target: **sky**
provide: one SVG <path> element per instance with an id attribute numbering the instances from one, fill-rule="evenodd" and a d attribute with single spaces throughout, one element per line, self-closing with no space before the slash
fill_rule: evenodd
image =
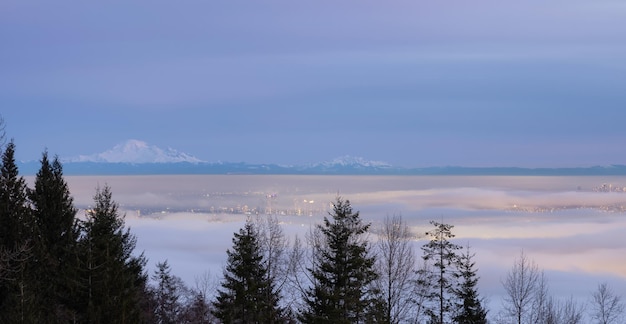
<path id="1" fill-rule="evenodd" d="M 109 1 L 105 2 L 5 0 L 0 8 L 0 112 L 5 121 L 7 136 L 15 139 L 18 160 L 36 160 L 44 149 L 63 158 L 102 152 L 131 138 L 164 148 L 171 147 L 206 161 L 294 164 L 314 163 L 348 155 L 409 167 L 457 165 L 544 167 L 626 164 L 626 20 L 626 3 L 620 0 L 436 1 L 413 0 L 279 1 Z"/>

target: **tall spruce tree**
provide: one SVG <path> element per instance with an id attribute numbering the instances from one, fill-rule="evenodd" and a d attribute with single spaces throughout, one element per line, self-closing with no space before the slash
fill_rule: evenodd
<path id="1" fill-rule="evenodd" d="M 468 245 L 465 252 L 459 255 L 458 272 L 457 276 L 460 280 L 459 287 L 456 288 L 455 293 L 458 300 L 457 311 L 453 322 L 461 324 L 487 324 L 487 312 L 483 307 L 482 303 L 477 290 L 477 285 L 479 279 L 473 258 L 475 254 L 471 253 Z"/>
<path id="2" fill-rule="evenodd" d="M 143 271 L 146 261 L 143 253 L 139 255 L 134 254 L 136 239 L 125 226 L 123 217 L 118 212 L 118 205 L 113 201 L 110 188 L 106 185 L 103 189 L 98 188 L 94 198 L 95 206 L 87 212 L 87 218 L 83 225 L 84 232 L 79 241 L 82 265 L 83 303 L 81 307 L 82 320 L 90 323 L 140 323 L 142 319 L 142 302 L 146 289 L 147 276 Z"/>
<path id="3" fill-rule="evenodd" d="M 15 143 L 11 140 L 7 145 L 2 155 L 2 165 L 0 169 L 0 252 L 11 256 L 4 265 L 5 269 L 3 278 L 0 278 L 0 322 L 6 323 L 23 322 L 34 322 L 38 320 L 36 316 L 38 307 L 37 298 L 36 276 L 34 275 L 35 261 L 32 250 L 36 240 L 36 226 L 33 220 L 31 211 L 27 197 L 27 187 L 24 179 L 19 174 L 14 156 L 15 152 Z"/>
<path id="4" fill-rule="evenodd" d="M 430 323 L 449 323 L 452 319 L 456 298 L 455 292 L 457 288 L 456 273 L 458 262 L 458 256 L 457 251 L 462 248 L 449 240 L 455 237 L 451 232 L 453 225 L 445 224 L 433 221 L 429 222 L 434 226 L 433 230 L 426 232 L 426 234 L 430 239 L 428 243 L 422 246 L 423 256 L 424 261 L 430 265 L 429 270 L 420 270 L 428 272 L 423 274 L 421 281 L 426 286 L 431 287 L 426 297 L 430 304 L 425 311 L 426 315 L 430 318 Z"/>
<path id="5" fill-rule="evenodd" d="M 304 296 L 306 307 L 300 315 L 300 320 L 305 323 L 361 323 L 371 321 L 375 315 L 374 310 L 378 304 L 378 295 L 372 290 L 372 283 L 378 276 L 374 270 L 375 258 L 370 255 L 370 246 L 363 236 L 369 230 L 370 224 L 363 224 L 358 212 L 353 212 L 349 201 L 338 197 L 330 214 L 331 218 L 325 217 L 323 225 L 318 225 L 317 229 L 321 235 L 318 246 L 314 246 L 312 265 L 309 271 L 313 280 L 313 284 Z"/>
<path id="6" fill-rule="evenodd" d="M 76 317 L 76 298 L 78 291 L 79 272 L 78 267 L 77 242 L 79 234 L 76 218 L 77 209 L 73 206 L 73 199 L 70 194 L 68 186 L 63 176 L 62 166 L 57 157 L 50 163 L 47 152 L 44 152 L 41 161 L 41 166 L 36 176 L 34 189 L 28 191 L 33 208 L 33 215 L 39 231 L 39 239 L 35 251 L 37 256 L 39 292 L 42 301 L 40 308 L 43 321 L 48 323 L 73 321 Z"/>
<path id="7" fill-rule="evenodd" d="M 224 278 L 213 306 L 215 307 L 214 314 L 222 323 L 281 323 L 282 312 L 278 305 L 279 297 L 267 275 L 267 267 L 262 255 L 257 230 L 249 218 L 238 233 L 234 233 L 232 249 L 227 250 L 228 262 L 224 272 Z"/>

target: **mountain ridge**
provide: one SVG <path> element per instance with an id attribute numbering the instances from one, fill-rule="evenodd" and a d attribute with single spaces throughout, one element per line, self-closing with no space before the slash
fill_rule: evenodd
<path id="1" fill-rule="evenodd" d="M 552 168 L 496 167 L 471 167 L 453 166 L 413 168 L 364 166 L 356 164 L 350 165 L 342 165 L 338 164 L 330 165 L 319 164 L 304 166 L 288 166 L 273 164 L 253 164 L 241 162 L 234 163 L 224 162 L 215 163 L 205 162 L 194 163 L 186 162 L 158 163 L 133 163 L 77 162 L 65 162 L 63 166 L 65 175 L 238 175 L 353 175 L 424 176 L 428 175 L 489 176 L 626 176 L 626 165 L 595 166 L 591 167 Z M 40 166 L 39 162 L 19 162 L 20 173 L 28 175 L 35 175 Z"/>
<path id="2" fill-rule="evenodd" d="M 169 148 L 163 149 L 140 140 L 127 140 L 104 152 L 70 158 L 62 161 L 65 174 L 70 175 L 116 175 L 201 174 L 264 174 L 287 175 L 532 175 L 536 176 L 565 175 L 626 175 L 626 165 L 618 165 L 583 167 L 555 168 L 491 167 L 440 166 L 426 167 L 396 167 L 386 162 L 368 160 L 361 157 L 346 155 L 327 161 L 303 165 L 255 164 L 243 162 L 209 162 L 201 160 L 192 155 Z M 39 167 L 39 161 L 19 162 L 20 171 L 28 175 L 34 175 Z"/>

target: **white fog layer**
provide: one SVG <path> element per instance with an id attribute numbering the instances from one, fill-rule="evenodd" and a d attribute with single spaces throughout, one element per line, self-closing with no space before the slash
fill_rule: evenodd
<path id="1" fill-rule="evenodd" d="M 149 260 L 147 268 L 151 274 L 156 263 L 167 259 L 174 273 L 191 285 L 200 277 L 208 273 L 216 279 L 220 277 L 233 234 L 242 226 L 246 217 L 271 213 L 278 216 L 287 235 L 304 237 L 311 225 L 321 222 L 337 195 L 349 200 L 354 208 L 375 229 L 386 215 L 400 214 L 418 235 L 429 229 L 429 220 L 453 224 L 456 241 L 462 245 L 469 244 L 475 253 L 480 276 L 479 289 L 493 307 L 498 307 L 504 291 L 500 282 L 522 250 L 546 272 L 552 293 L 558 297 L 573 297 L 586 302 L 599 282 L 608 282 L 618 291 L 626 291 L 626 263 L 622 261 L 626 252 L 626 191 L 626 177 L 594 177 L 420 176 L 305 176 L 211 175 L 207 176 L 71 176 L 67 179 L 81 217 L 90 205 L 97 186 L 109 185 L 121 211 L 126 214 L 126 224 L 137 237 L 137 252 L 143 251 Z M 420 258 L 423 240 L 416 240 L 415 252 Z"/>

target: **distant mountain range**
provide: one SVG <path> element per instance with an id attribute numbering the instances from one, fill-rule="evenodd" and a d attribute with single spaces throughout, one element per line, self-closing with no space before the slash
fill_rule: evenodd
<path id="1" fill-rule="evenodd" d="M 111 149 L 104 152 L 90 155 L 82 155 L 62 161 L 65 175 L 128 175 L 173 174 L 252 174 L 301 175 L 541 175 L 546 176 L 555 175 L 626 175 L 626 165 L 618 165 L 572 168 L 532 168 L 510 167 L 471 167 L 453 166 L 414 168 L 395 167 L 385 162 L 367 160 L 359 157 L 345 156 L 330 161 L 306 165 L 292 166 L 273 164 L 253 164 L 242 162 L 211 162 L 203 161 L 189 154 L 183 153 L 171 148 L 163 149 L 139 140 L 129 140 L 115 146 Z M 39 161 L 19 162 L 20 173 L 28 175 L 34 175 L 39 168 Z"/>

